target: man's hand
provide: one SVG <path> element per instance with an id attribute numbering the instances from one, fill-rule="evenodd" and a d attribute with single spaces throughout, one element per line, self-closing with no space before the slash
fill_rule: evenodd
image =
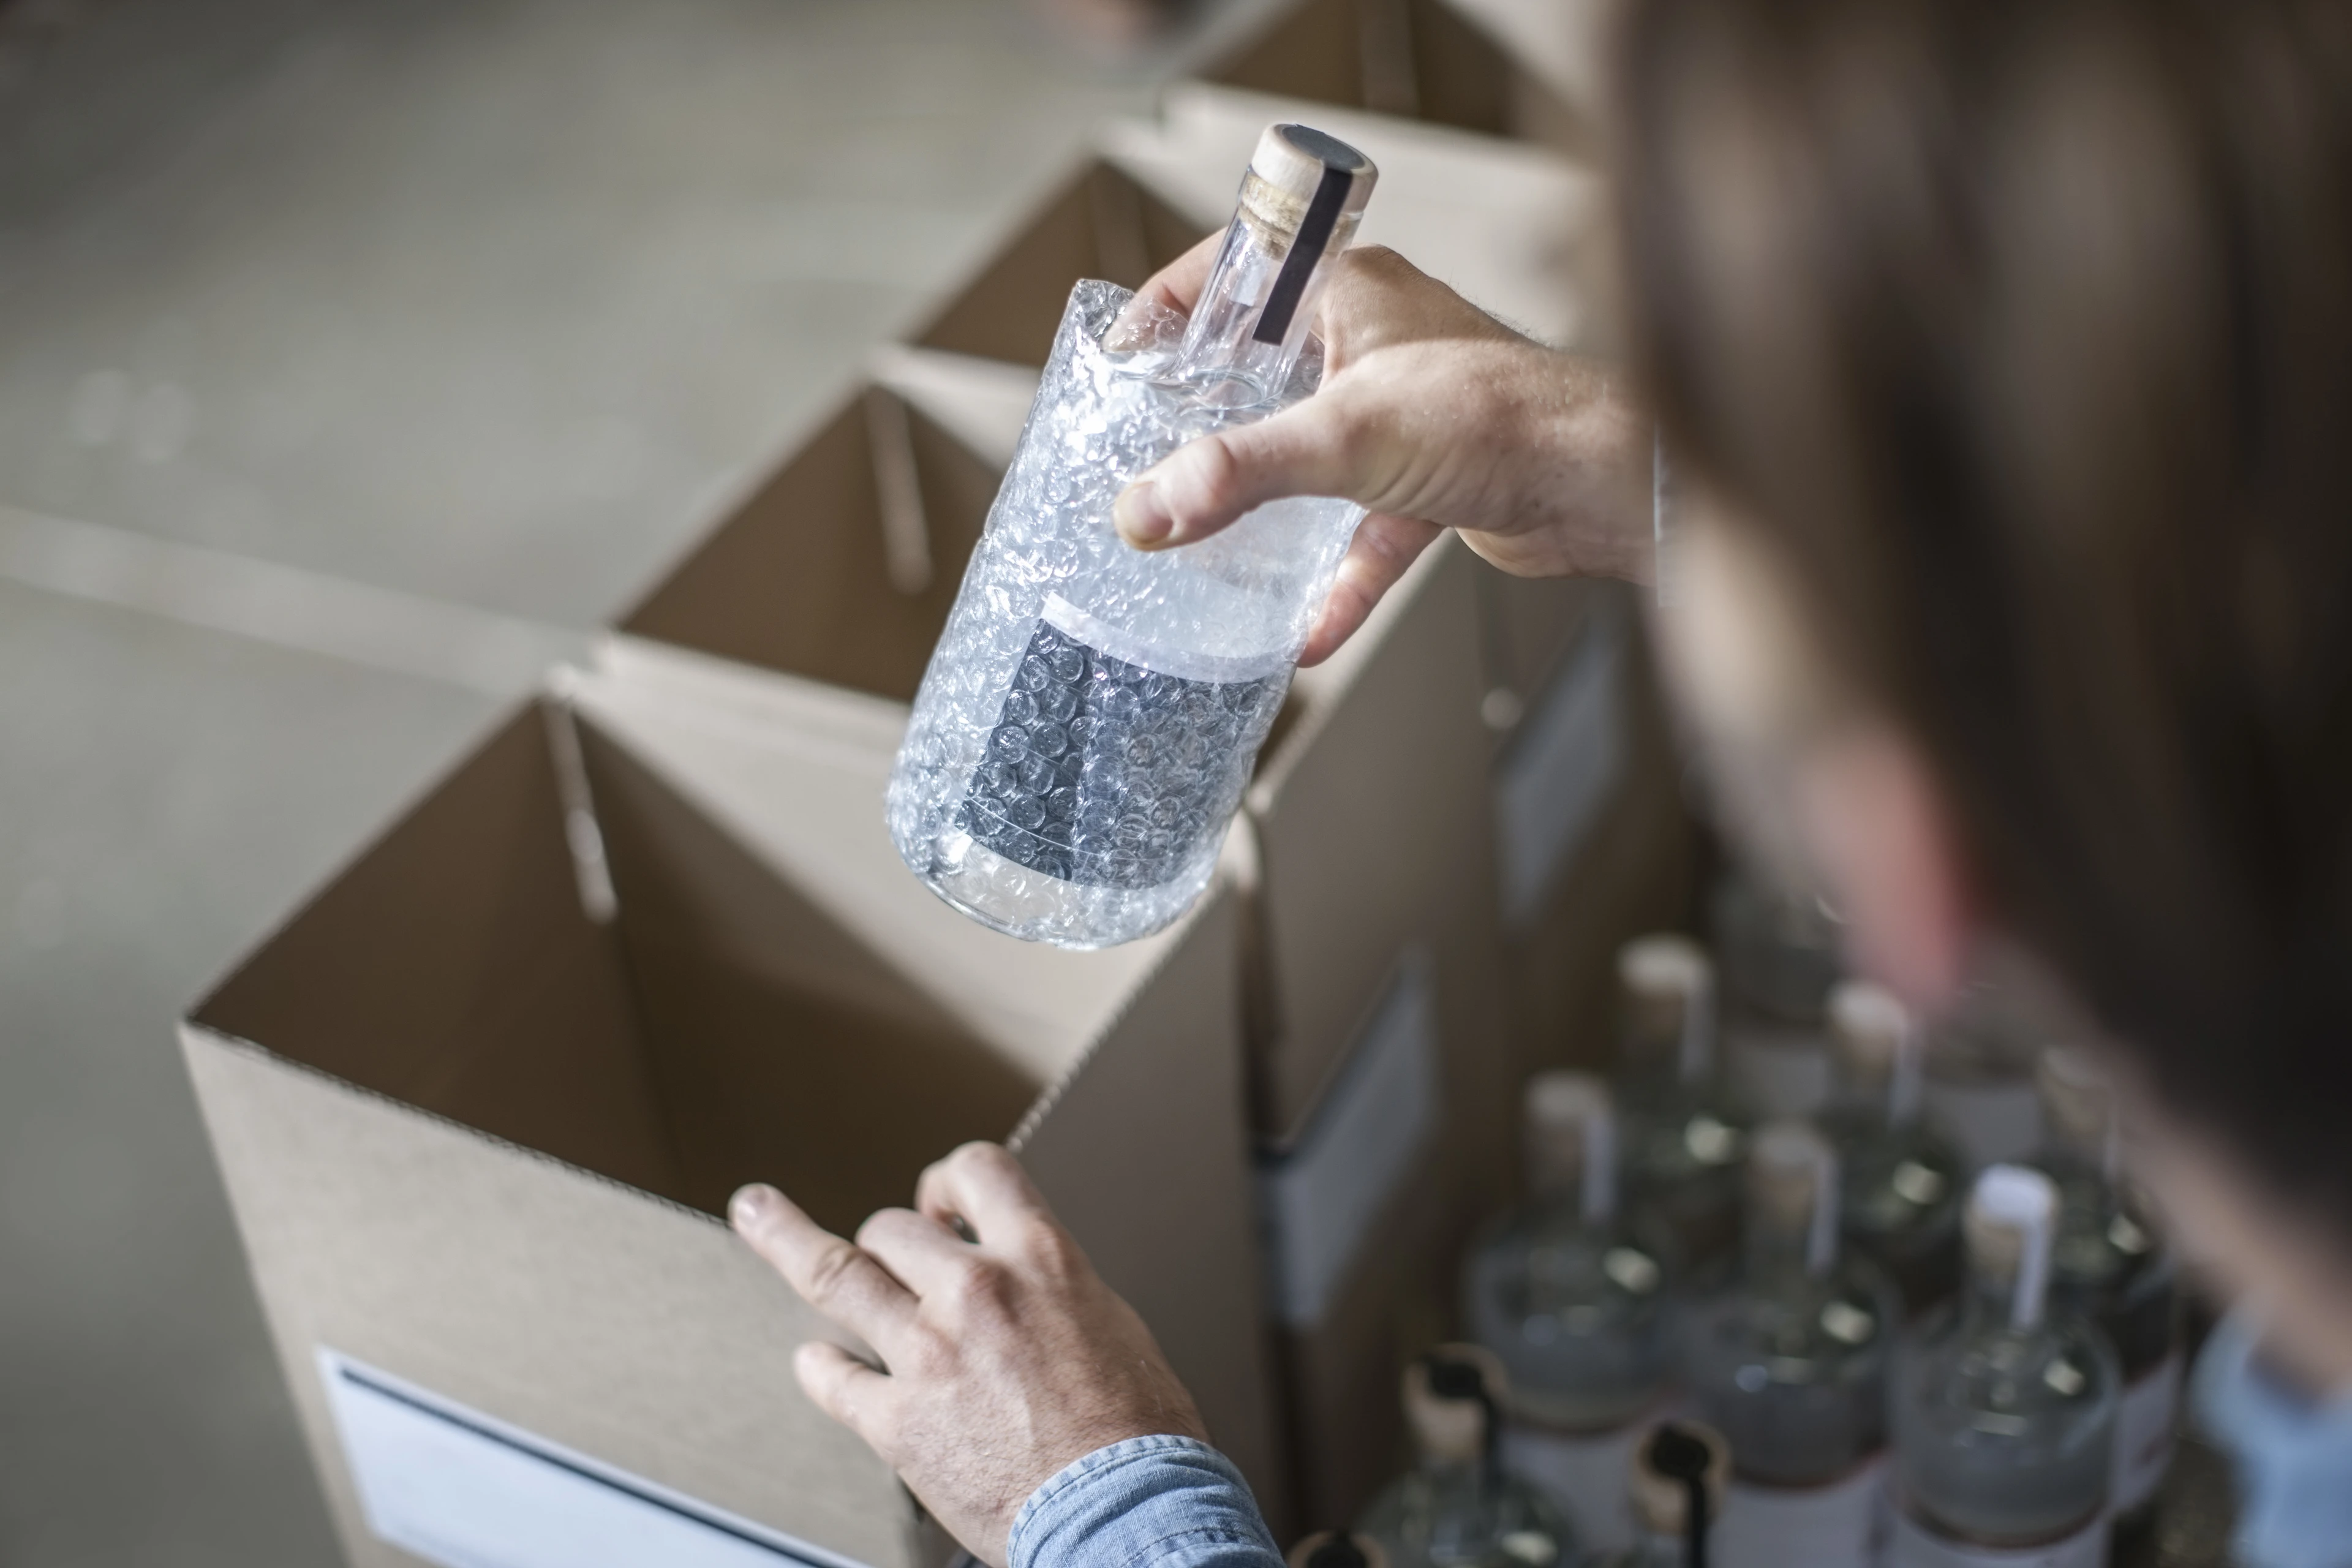
<path id="1" fill-rule="evenodd" d="M 1545 347 L 1514 332 L 1384 247 L 1363 247 L 1341 255 L 1318 310 L 1327 353 L 1327 376 L 1316 396 L 1267 420 L 1194 441 L 1138 478 L 1119 498 L 1114 516 L 1123 536 L 1137 548 L 1160 549 L 1205 538 L 1264 502 L 1294 495 L 1345 496 L 1369 510 L 1302 658 L 1316 664 L 1347 638 L 1444 527 L 1455 528 L 1482 556 L 1514 574 L 1650 576 L 1651 428 L 1590 362 Z M 1222 237 L 1213 237 L 1147 283 L 1139 297 L 1189 313 L 1204 284 Z"/>
<path id="2" fill-rule="evenodd" d="M 825 1232 L 773 1188 L 751 1184 L 736 1193 L 729 1212 L 735 1230 L 814 1307 L 870 1344 L 886 1363 L 879 1371 L 829 1342 L 803 1344 L 794 1369 L 810 1399 L 867 1442 L 952 1535 L 987 1563 L 1003 1564 L 1009 1527 L 1031 1493 L 1069 1463 L 1108 1444 L 1144 1435 L 1207 1436 L 1199 1415 L 1140 1318 L 1103 1283 L 1011 1155 L 996 1144 L 971 1143 L 925 1171 L 914 1210 L 882 1210 L 860 1226 L 855 1246 Z"/>

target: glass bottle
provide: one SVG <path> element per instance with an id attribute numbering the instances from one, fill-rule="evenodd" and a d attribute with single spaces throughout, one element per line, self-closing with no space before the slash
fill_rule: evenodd
<path id="1" fill-rule="evenodd" d="M 1811 1115 L 1822 1110 L 1832 1089 L 1832 1068 L 1825 1037 L 1827 1000 L 1843 968 L 1838 930 L 1816 899 L 1767 886 L 1751 876 L 1734 872 L 1718 883 L 1711 901 L 1711 918 L 1723 971 L 1725 999 L 1722 1024 L 1724 1069 L 1745 1100 L 1761 1116 Z"/>
<path id="2" fill-rule="evenodd" d="M 1390 1568 L 1549 1568 L 1574 1562 L 1573 1536 L 1563 1517 L 1540 1489 L 1513 1475 L 1502 1462 L 1499 1438 L 1508 1388 L 1500 1363 L 1490 1352 L 1471 1344 L 1442 1346 L 1407 1367 L 1403 1388 L 1404 1405 L 1420 1456 L 1415 1467 L 1382 1490 L 1354 1528 L 1378 1543 Z"/>
<path id="3" fill-rule="evenodd" d="M 1474 1242 L 1464 1270 L 1464 1315 L 1473 1338 L 1501 1359 L 1512 1393 L 1503 1453 L 1512 1469 L 1547 1488 L 1588 1548 L 1621 1544 L 1632 1538 L 1622 1478 L 1646 1419 L 1667 1396 L 1675 1375 L 1665 1245 L 1636 1235 L 1620 1206 L 1616 1121 L 1607 1085 L 1593 1074 L 1552 1070 L 1530 1079 L 1522 1100 L 1528 1201 L 1496 1219 Z"/>
<path id="4" fill-rule="evenodd" d="M 1900 1505 L 1894 1538 L 1895 1568 L 1959 1568 L 2030 1563 L 2035 1568 L 2100 1568 L 2107 1550 L 2107 1501 L 2117 1395 L 2115 1355 L 2095 1326 L 2069 1311 L 2051 1294 L 2054 1243 L 2062 1220 L 2059 1190 L 2042 1172 L 1997 1164 L 1980 1174 L 1966 1209 L 1969 1287 L 1906 1359 L 1897 1378 L 1895 1405 Z"/>
<path id="5" fill-rule="evenodd" d="M 1747 1119 L 1722 1087 L 1717 1068 L 1716 972 L 1705 951 L 1687 937 L 1664 932 L 1631 941 L 1619 952 L 1622 1058 L 1618 1100 L 1627 1148 L 1628 1197 L 1635 1208 L 1654 1215 L 1673 1236 L 1681 1258 L 1701 1278 L 1715 1278 L 1732 1262 L 1740 1222 L 1739 1162 L 1745 1147 Z"/>
<path id="6" fill-rule="evenodd" d="M 1867 982 L 1845 981 L 1832 991 L 1828 1010 L 1837 1089 L 1821 1122 L 1838 1150 L 1843 1175 L 1843 1229 L 1848 1244 L 1876 1265 L 1896 1289 L 1906 1315 L 1913 1320 L 1951 1297 L 1959 1286 L 1962 1257 L 1959 1219 L 1966 1175 L 1958 1152 L 1928 1126 L 1922 1114 L 1924 1041 L 1906 1007 L 1888 991 Z"/>
<path id="7" fill-rule="evenodd" d="M 1717 1537 L 1726 1564 L 1868 1562 L 1882 1528 L 1885 1393 L 1895 1311 L 1892 1290 L 1867 1261 L 1841 1255 L 1838 1160 L 1825 1139 L 1807 1122 L 1781 1120 L 1755 1133 L 1748 1162 L 1748 1209 L 1744 1269 L 1731 1289 L 1693 1306 L 1685 1374 L 1697 1414 L 1729 1441 L 1735 1478 Z"/>
<path id="8" fill-rule="evenodd" d="M 1696 1422 L 1676 1420 L 1645 1429 L 1628 1470 L 1628 1509 L 1636 1524 L 1636 1537 L 1627 1545 L 1589 1553 L 1581 1568 L 1708 1568 L 1714 1527 L 1722 1514 L 1730 1471 L 1729 1447 L 1718 1433 Z"/>
<path id="9" fill-rule="evenodd" d="M 2091 1055 L 2078 1047 L 2053 1047 L 2044 1052 L 2037 1069 L 2045 1141 L 2032 1163 L 2055 1183 L 2061 1205 L 2053 1248 L 2053 1295 L 2065 1309 L 2089 1319 L 2105 1333 L 2120 1363 L 2122 1384 L 2117 1405 L 2111 1505 L 2119 1536 L 2142 1530 L 2176 1447 L 2183 1360 L 2178 1271 L 2173 1255 L 2126 1184 L 2117 1102 L 2112 1085 Z"/>
<path id="10" fill-rule="evenodd" d="M 1084 949 L 1134 940 L 1173 922 L 1206 888 L 1255 759 L 1361 513 L 1344 500 L 1298 497 L 1262 506 L 1209 542 L 1161 552 L 1129 549 L 1113 528 L 1112 503 L 1130 479 L 1191 439 L 1262 418 L 1308 393 L 1318 373 L 1307 351 L 1315 304 L 1334 258 L 1350 242 L 1378 174 L 1361 153 L 1307 126 L 1269 126 L 1254 153 L 1222 251 L 1190 321 L 1101 282 L 1081 282 L 1074 291 L 1019 446 L 919 690 L 885 802 L 892 839 L 909 868 L 950 904 L 1012 935 Z"/>

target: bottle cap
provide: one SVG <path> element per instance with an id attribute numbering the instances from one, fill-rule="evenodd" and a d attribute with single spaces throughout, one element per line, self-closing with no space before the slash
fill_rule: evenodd
<path id="1" fill-rule="evenodd" d="M 1287 1568 L 1387 1568 L 1387 1557 L 1378 1542 L 1370 1536 L 1346 1531 L 1319 1531 L 1297 1542 L 1286 1556 Z"/>
<path id="2" fill-rule="evenodd" d="M 1540 1190 L 1591 1184 L 1597 1164 L 1614 1175 L 1613 1116 L 1610 1088 L 1598 1075 L 1581 1071 L 1550 1070 L 1529 1079 L 1523 1095 L 1523 1124 L 1529 1184 Z"/>
<path id="3" fill-rule="evenodd" d="M 1908 1009 L 1886 989 L 1867 981 L 1849 980 L 1840 982 L 1831 993 L 1828 1010 L 1832 1039 L 1844 1063 L 1861 1078 L 1875 1083 L 1890 1073 L 1910 1024 Z"/>
<path id="4" fill-rule="evenodd" d="M 1977 1180 L 1964 1215 L 1963 1229 L 1972 1268 L 1979 1277 L 1993 1282 L 2012 1282 L 2011 1316 L 2013 1325 L 2026 1328 L 2040 1320 L 2046 1288 L 2050 1248 L 2060 1201 L 2054 1183 L 2042 1172 L 2015 1164 L 1995 1164 L 1985 1169 Z"/>
<path id="5" fill-rule="evenodd" d="M 1694 939 L 1669 932 L 1646 935 L 1624 943 L 1618 954 L 1618 978 L 1629 995 L 1640 1000 L 1682 1001 L 1713 986 L 1714 964 L 1705 951 Z"/>
<path id="6" fill-rule="evenodd" d="M 1660 1424 L 1636 1446 L 1631 1474 L 1631 1499 L 1636 1517 L 1650 1533 L 1678 1538 L 1687 1534 L 1694 1480 L 1700 1482 L 1706 1500 L 1706 1517 L 1710 1525 L 1723 1511 L 1731 1469 L 1731 1455 L 1727 1442 L 1709 1426 L 1679 1419 Z"/>
<path id="7" fill-rule="evenodd" d="M 1758 1130 L 1751 1143 L 1748 1170 L 1749 1202 L 1757 1219 L 1784 1234 L 1799 1230 L 1804 1235 L 1806 1267 L 1815 1276 L 1827 1271 L 1836 1261 L 1839 1216 L 1838 1163 L 1835 1152 L 1817 1130 L 1802 1120 L 1790 1119 L 1771 1121 Z"/>
<path id="8" fill-rule="evenodd" d="M 2114 1092 L 2110 1079 L 2089 1051 L 2075 1046 L 2052 1046 L 2042 1052 L 2036 1066 L 2036 1078 L 2041 1101 L 2055 1134 L 2071 1144 L 2104 1152 L 2113 1132 Z"/>
<path id="9" fill-rule="evenodd" d="M 1484 1458 L 1496 1435 L 1493 1427 L 1508 1397 L 1507 1377 L 1500 1359 L 1481 1346 L 1455 1343 L 1440 1346 L 1407 1366 L 1403 1380 L 1403 1405 L 1418 1447 L 1429 1458 L 1455 1461 L 1470 1461 Z"/>
<path id="10" fill-rule="evenodd" d="M 1328 198 L 1337 201 L 1335 216 L 1362 211 L 1378 179 L 1378 169 L 1361 152 L 1325 132 L 1302 124 L 1283 122 L 1268 125 L 1261 134 L 1248 168 L 1273 193 L 1297 203 L 1302 215 L 1328 181 L 1336 192 L 1341 180 L 1346 182 L 1344 195 Z"/>

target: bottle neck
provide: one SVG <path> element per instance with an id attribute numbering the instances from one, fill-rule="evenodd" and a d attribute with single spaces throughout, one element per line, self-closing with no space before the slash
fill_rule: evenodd
<path id="1" fill-rule="evenodd" d="M 1316 198 L 1304 205 L 1284 203 L 1253 173 L 1245 176 L 1240 205 L 1193 312 L 1170 374 L 1214 402 L 1243 406 L 1278 402 L 1290 383 L 1312 331 L 1315 309 L 1335 258 L 1352 238 L 1361 216 L 1336 210 L 1349 183 L 1345 174 L 1332 174 Z"/>
<path id="2" fill-rule="evenodd" d="M 1747 1255 L 1751 1274 L 1759 1285 L 1825 1280 L 1836 1268 L 1839 1247 L 1839 1198 L 1833 1163 L 1824 1162 L 1824 1167 L 1807 1191 L 1798 1194 L 1786 1191 L 1769 1195 L 1769 1201 L 1751 1201 L 1748 1223 Z"/>
<path id="3" fill-rule="evenodd" d="M 1607 1228 L 1619 1214 L 1618 1153 L 1614 1117 L 1594 1113 L 1572 1126 L 1533 1133 L 1528 1146 L 1528 1188 L 1541 1199 L 1574 1215 L 1582 1228 Z"/>

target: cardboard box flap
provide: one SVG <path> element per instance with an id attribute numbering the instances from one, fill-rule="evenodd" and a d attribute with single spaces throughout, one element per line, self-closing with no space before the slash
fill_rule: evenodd
<path id="1" fill-rule="evenodd" d="M 1276 121 L 1305 120 L 1363 150 L 1381 170 L 1380 186 L 1366 212 L 1358 243 L 1388 245 L 1477 304 L 1544 341 L 1565 344 L 1579 338 L 1591 310 L 1580 279 L 1580 258 L 1602 214 L 1603 185 L 1598 175 L 1546 151 L 1429 124 L 1194 82 L 1169 89 L 1159 121 L 1116 121 L 1102 133 L 1105 155 L 1205 226 L 1223 223 L 1231 211 L 1236 172 L 1245 165 L 1264 125 Z"/>
<path id="2" fill-rule="evenodd" d="M 713 904 L 696 913 L 702 931 L 730 950 L 769 953 L 761 963 L 788 968 L 774 977 L 880 1009 L 922 1007 L 927 1022 L 951 1018 L 1039 1089 L 1061 1076 L 1177 940 L 1172 932 L 1097 953 L 1076 953 L 992 932 L 936 899 L 902 864 L 882 822 L 882 796 L 898 745 L 896 733 L 860 747 L 797 721 L 825 696 L 804 683 L 779 682 L 759 671 L 711 672 L 728 699 L 711 704 L 674 700 L 686 667 L 672 666 L 666 684 L 584 672 L 568 683 L 569 698 L 594 733 L 625 749 L 773 879 L 840 936 L 824 951 L 772 938 L 785 914 L 773 899 L 731 910 Z M 760 714 L 751 694 L 768 682 L 776 706 Z"/>
<path id="3" fill-rule="evenodd" d="M 1219 82 L 1265 93 L 1292 96 L 1446 124 L 1490 135 L 1559 135 L 1570 129 L 1559 107 L 1537 99 L 1539 84 L 1521 71 L 1490 34 L 1444 0 L 1305 0 L 1202 75 Z"/>
<path id="4" fill-rule="evenodd" d="M 887 389 L 867 388 L 845 400 L 779 470 L 724 509 L 725 521 L 621 621 L 622 630 L 900 701 L 912 700 L 1001 480 L 1002 467 Z"/>
<path id="5" fill-rule="evenodd" d="M 1482 32 L 1490 37 L 1512 62 L 1567 102 L 1591 116 L 1601 101 L 1604 84 L 1606 33 L 1611 7 L 1604 0 L 1444 0 Z"/>
<path id="6" fill-rule="evenodd" d="M 1013 459 L 1037 390 L 1039 376 L 1033 369 L 1008 362 L 891 343 L 877 351 L 872 361 L 874 379 L 1002 473 Z"/>

